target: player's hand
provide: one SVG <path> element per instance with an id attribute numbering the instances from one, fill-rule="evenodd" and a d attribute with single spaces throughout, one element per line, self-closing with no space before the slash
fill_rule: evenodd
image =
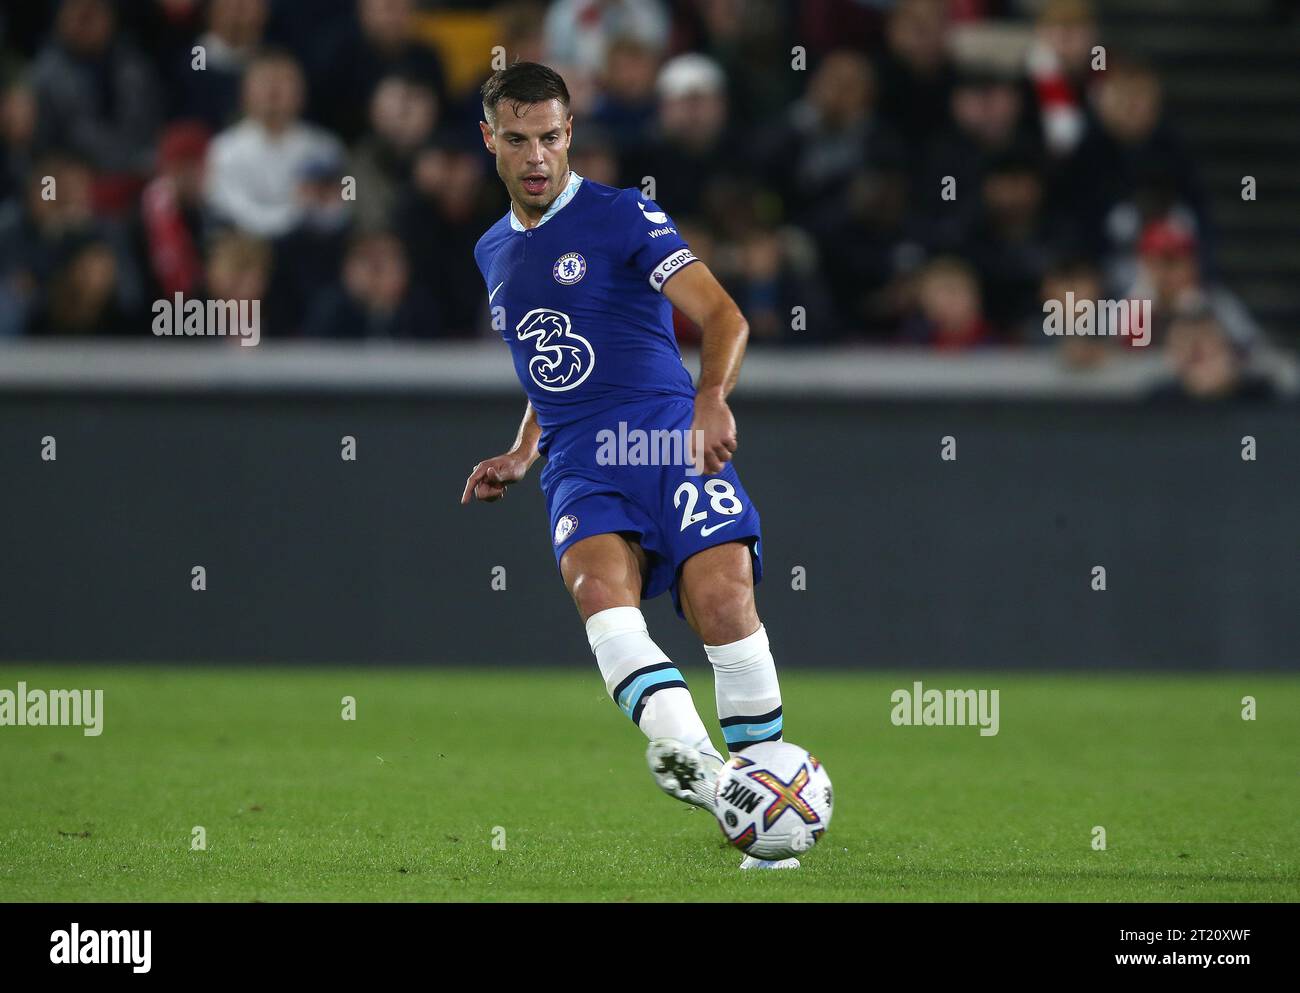
<path id="1" fill-rule="evenodd" d="M 696 467 L 702 467 L 704 474 L 712 475 L 721 471 L 725 463 L 730 461 L 738 446 L 736 422 L 724 398 L 717 395 L 699 395 L 696 399 L 690 439 L 691 457 Z"/>
<path id="2" fill-rule="evenodd" d="M 528 460 L 512 454 L 506 453 L 476 464 L 468 478 L 461 501 L 462 506 L 471 502 L 471 496 L 483 502 L 494 502 L 503 498 L 507 486 L 522 479 L 528 468 Z"/>

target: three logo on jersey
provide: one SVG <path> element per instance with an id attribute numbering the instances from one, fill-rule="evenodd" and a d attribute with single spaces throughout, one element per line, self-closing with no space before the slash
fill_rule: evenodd
<path id="1" fill-rule="evenodd" d="M 588 377 L 594 368 L 595 360 L 594 350 L 587 339 L 573 331 L 569 316 L 557 310 L 543 307 L 527 312 L 516 327 L 518 341 L 525 341 L 535 338 L 534 348 L 536 353 L 529 361 L 528 367 L 531 378 L 542 389 L 552 392 L 564 392 L 577 387 Z"/>
<path id="2" fill-rule="evenodd" d="M 578 386 L 588 378 L 595 365 L 595 352 L 587 339 L 573 331 L 569 315 L 551 308 L 537 308 L 526 313 L 516 327 L 517 339 L 521 341 L 536 338 L 534 347 L 537 354 L 529 360 L 529 373 L 535 384 L 550 392 L 565 392 Z M 553 265 L 553 278 L 562 285 L 571 286 L 581 281 L 587 272 L 587 263 L 580 253 L 568 252 L 558 258 Z M 695 258 L 689 249 L 682 248 L 664 260 L 651 275 L 651 285 L 657 290 L 675 270 Z M 669 220 L 663 211 L 647 210 L 644 203 L 637 202 L 646 223 L 666 225 Z M 671 227 L 650 231 L 651 238 L 676 231 Z"/>
<path id="3" fill-rule="evenodd" d="M 535 354 L 528 362 L 529 373 L 536 386 L 551 392 L 564 392 L 575 388 L 587 379 L 595 365 L 594 349 L 586 338 L 573 331 L 570 316 L 553 308 L 542 307 L 528 311 L 515 327 L 517 339 L 523 342 L 533 338 Z M 583 279 L 587 270 L 586 260 L 578 252 L 570 252 L 558 257 L 552 268 L 553 279 L 564 285 L 574 285 Z M 502 281 L 489 296 L 489 303 L 504 283 Z"/>

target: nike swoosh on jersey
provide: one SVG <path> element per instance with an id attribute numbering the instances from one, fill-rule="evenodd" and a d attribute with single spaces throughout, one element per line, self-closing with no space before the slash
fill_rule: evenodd
<path id="1" fill-rule="evenodd" d="M 707 537 L 712 533 L 737 521 L 731 520 L 709 527 L 702 527 L 700 533 L 702 537 Z"/>
<path id="2" fill-rule="evenodd" d="M 498 286 L 489 293 L 489 303 L 491 303 L 495 295 L 504 284 L 503 280 Z"/>

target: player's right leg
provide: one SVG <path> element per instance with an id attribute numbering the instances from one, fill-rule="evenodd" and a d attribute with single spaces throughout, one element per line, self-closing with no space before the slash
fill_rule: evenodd
<path id="1" fill-rule="evenodd" d="M 712 808 L 714 797 L 713 778 L 722 761 L 698 714 L 682 674 L 651 639 L 639 607 L 647 556 L 637 543 L 613 532 L 577 540 L 565 551 L 560 563 L 561 573 L 585 625 L 591 647 L 611 698 L 651 740 L 648 757 L 654 778 L 665 792 L 694 805 Z"/>

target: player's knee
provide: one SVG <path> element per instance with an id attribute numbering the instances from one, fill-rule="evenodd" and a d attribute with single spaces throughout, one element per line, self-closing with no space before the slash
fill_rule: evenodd
<path id="1" fill-rule="evenodd" d="M 723 578 L 719 577 L 702 588 L 692 591 L 690 602 L 698 634 L 707 645 L 722 645 L 738 641 L 754 633 L 759 623 L 754 599 L 752 582 L 746 577 Z"/>
<path id="2" fill-rule="evenodd" d="M 570 591 L 580 615 L 584 620 L 603 610 L 620 606 L 635 606 L 637 602 L 623 584 L 612 582 L 607 578 L 595 573 L 581 572 L 572 580 Z"/>

